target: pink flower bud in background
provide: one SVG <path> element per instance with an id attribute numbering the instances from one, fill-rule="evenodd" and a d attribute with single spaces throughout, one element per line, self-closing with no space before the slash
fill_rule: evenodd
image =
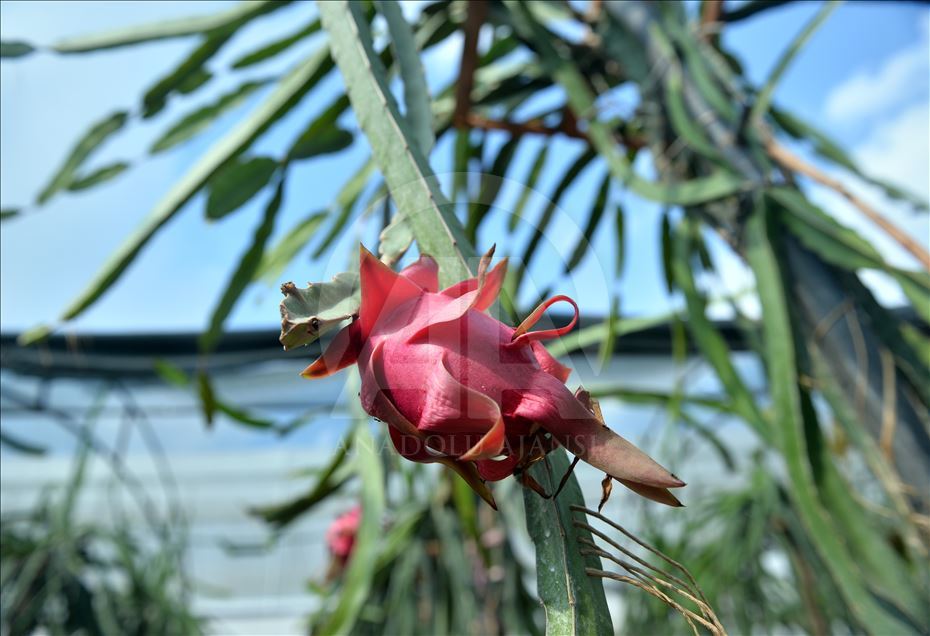
<path id="1" fill-rule="evenodd" d="M 339 516 L 332 522 L 326 532 L 326 544 L 331 554 L 343 565 L 348 559 L 353 549 L 361 517 L 361 507 L 357 505 L 355 507 Z"/>

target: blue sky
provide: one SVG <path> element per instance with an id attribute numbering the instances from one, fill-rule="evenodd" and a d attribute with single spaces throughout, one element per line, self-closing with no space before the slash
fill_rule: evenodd
<path id="1" fill-rule="evenodd" d="M 849 3 L 839 8 L 796 60 L 777 90 L 776 102 L 820 126 L 843 143 L 870 173 L 894 180 L 927 198 L 930 101 L 930 11 L 915 4 Z M 234 122 L 262 99 L 262 93 L 216 124 L 204 137 L 151 159 L 145 149 L 179 116 L 241 82 L 219 74 L 206 88 L 190 97 L 172 100 L 161 116 L 133 126 L 94 157 L 94 166 L 118 159 L 132 159 L 133 169 L 122 178 L 84 194 L 64 194 L 24 218 L 5 222 L 0 229 L 0 326 L 7 332 L 53 319 L 174 182 Z M 79 56 L 58 56 L 42 53 L 0 65 L 0 200 L 5 208 L 31 202 L 76 139 L 100 116 L 121 108 L 134 109 L 146 87 L 189 54 L 193 40 L 175 40 Z M 197 198 L 153 240 L 116 286 L 69 329 L 85 331 L 189 330 L 202 328 L 229 275 L 247 245 L 268 194 L 262 194 L 236 215 L 213 224 L 203 220 L 203 199 Z M 662 210 L 615 188 L 612 196 L 627 209 L 626 273 L 615 289 L 608 279 L 613 260 L 609 226 L 603 224 L 594 242 L 599 258 L 589 258 L 557 290 L 575 295 L 586 313 L 604 313 L 612 292 L 620 292 L 625 315 L 662 313 L 676 302 L 665 294 L 656 239 Z M 222 9 L 231 3 L 127 2 L 1 2 L 0 36 L 43 44 L 62 38 L 136 23 Z M 786 45 L 818 9 L 816 3 L 801 3 L 728 28 L 724 40 L 743 60 L 753 81 L 761 84 Z M 365 160 L 364 141 L 361 137 L 350 152 L 300 163 L 290 175 L 285 210 L 278 223 L 275 240 L 310 212 L 324 208 L 344 180 Z M 534 278 L 541 278 L 549 263 L 570 251 L 602 173 L 593 167 L 566 196 Z M 305 3 L 280 11 L 244 30 L 209 65 L 217 71 L 274 34 L 286 35 L 303 22 L 310 8 Z M 307 119 L 324 108 L 341 83 L 335 75 L 260 141 L 257 154 L 279 154 Z M 321 263 L 301 257 L 285 273 L 283 279 L 322 280 L 345 268 L 352 242 L 371 237 L 373 226 L 358 224 Z M 229 323 L 234 328 L 277 325 L 278 289 L 257 284 L 242 298 Z M 832 194 L 810 188 L 812 196 L 838 218 L 868 234 L 897 265 L 914 266 L 911 259 Z M 917 216 L 851 180 L 850 184 L 926 245 L 930 228 L 926 216 Z M 427 55 L 426 64 L 432 88 L 454 78 L 460 44 L 457 38 Z M 752 276 L 721 246 L 716 252 L 724 279 L 704 281 L 720 293 L 746 288 Z M 552 143 L 551 157 L 540 191 L 545 196 L 579 146 L 569 141 L 535 139 L 526 144 Z M 320 43 L 318 37 L 249 73 L 252 78 L 280 74 Z M 496 240 L 503 252 L 520 253 L 529 228 L 523 228 L 514 241 L 502 240 L 498 229 L 490 226 L 480 237 L 483 248 Z M 431 160 L 438 173 L 449 169 L 451 149 L 448 143 L 437 146 Z M 871 274 L 869 279 L 888 303 L 900 298 L 894 286 Z M 514 179 L 525 173 L 525 158 L 510 171 Z"/>

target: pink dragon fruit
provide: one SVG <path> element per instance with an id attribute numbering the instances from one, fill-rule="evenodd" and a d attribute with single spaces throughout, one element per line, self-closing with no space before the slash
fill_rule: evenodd
<path id="1" fill-rule="evenodd" d="M 686 484 L 605 425 L 585 393 L 574 394 L 564 385 L 571 371 L 552 357 L 540 341 L 566 334 L 577 322 L 578 306 L 567 296 L 556 296 L 544 302 L 515 329 L 485 313 L 498 297 L 505 275 L 506 260 L 487 272 L 490 257 L 483 259 L 478 275 L 439 291 L 437 262 L 426 255 L 397 274 L 362 246 L 360 257 L 361 306 L 357 318 L 338 333 L 322 355 L 303 371 L 305 377 L 319 379 L 357 362 L 362 376 L 361 403 L 366 412 L 389 425 L 389 434 L 400 455 L 417 462 L 441 462 L 457 471 L 492 507 L 495 503 L 485 482 L 500 480 L 516 472 L 558 444 L 641 495 L 668 505 L 681 505 L 667 489 L 680 487 Z M 564 328 L 529 331 L 549 307 L 558 301 L 570 304 L 575 316 Z"/>

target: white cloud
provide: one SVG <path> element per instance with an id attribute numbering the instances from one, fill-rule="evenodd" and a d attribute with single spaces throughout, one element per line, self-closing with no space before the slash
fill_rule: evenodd
<path id="1" fill-rule="evenodd" d="M 825 104 L 825 114 L 828 119 L 849 122 L 880 112 L 899 102 L 903 95 L 913 95 L 915 90 L 925 91 L 930 73 L 930 56 L 928 50 L 930 43 L 928 20 L 925 15 L 921 23 L 923 35 L 918 42 L 899 51 L 884 62 L 881 67 L 873 71 L 862 70 L 835 88 L 828 97 Z"/>
<path id="2" fill-rule="evenodd" d="M 906 186 L 913 192 L 926 198 L 930 198 L 930 154 L 927 149 L 930 144 L 930 102 L 925 102 L 902 111 L 897 117 L 885 121 L 862 143 L 854 149 L 854 158 L 867 174 Z"/>
<path id="3" fill-rule="evenodd" d="M 890 181 L 926 199 L 930 197 L 930 101 L 926 101 L 906 109 L 878 126 L 863 142 L 855 147 L 852 154 L 860 167 L 867 174 Z M 825 188 L 818 187 L 811 190 L 811 199 L 840 222 L 856 231 L 872 243 L 890 264 L 907 269 L 919 269 L 919 263 L 894 240 L 839 195 Z M 876 188 L 850 178 L 844 174 L 836 174 L 853 192 L 861 197 L 894 224 L 927 248 L 930 243 L 930 217 L 925 213 L 915 213 L 909 205 L 890 199 Z M 900 289 L 889 277 L 876 272 L 865 272 L 862 279 L 885 305 L 898 305 L 907 302 Z"/>
<path id="4" fill-rule="evenodd" d="M 907 109 L 880 125 L 860 144 L 854 148 L 852 153 L 861 169 L 867 174 L 887 180 L 925 198 L 930 197 L 928 178 L 930 174 L 930 100 Z M 881 229 L 877 227 L 859 211 L 831 190 L 818 188 L 812 192 L 812 197 L 840 221 L 868 238 L 890 263 L 899 267 L 914 268 L 918 266 L 915 260 Z M 909 205 L 888 198 L 876 188 L 838 173 L 839 178 L 856 194 L 860 196 L 893 223 L 925 246 L 930 242 L 930 217 L 925 213 L 915 213 Z"/>
<path id="5" fill-rule="evenodd" d="M 895 103 L 888 103 L 889 110 L 898 111 L 894 116 L 884 117 L 861 142 L 852 148 L 851 155 L 864 173 L 890 182 L 926 199 L 930 199 L 930 102 L 924 92 L 924 102 L 902 109 Z M 815 185 L 809 191 L 811 200 L 844 225 L 853 229 L 872 244 L 890 265 L 908 269 L 920 269 L 917 260 L 844 198 L 832 190 Z M 927 249 L 930 243 L 930 215 L 914 211 L 909 205 L 889 198 L 878 189 L 850 176 L 848 172 L 832 167 L 825 170 Z M 701 283 L 711 296 L 738 294 L 754 286 L 752 271 L 717 237 L 711 233 L 707 238 L 719 275 L 702 277 Z M 861 276 L 863 281 L 874 293 L 878 301 L 887 306 L 899 306 L 908 302 L 897 283 L 889 276 L 877 271 L 862 271 Z M 716 319 L 729 319 L 733 315 L 727 303 L 715 302 L 708 307 L 709 314 Z M 740 308 L 750 316 L 759 316 L 758 298 L 751 294 L 741 298 Z"/>

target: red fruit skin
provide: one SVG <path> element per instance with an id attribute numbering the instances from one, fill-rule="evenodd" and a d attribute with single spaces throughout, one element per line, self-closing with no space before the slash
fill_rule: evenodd
<path id="1" fill-rule="evenodd" d="M 496 481 L 513 474 L 523 460 L 553 447 L 546 434 L 581 458 L 645 497 L 671 505 L 681 505 L 666 489 L 684 486 L 683 482 L 609 428 L 564 385 L 571 371 L 553 358 L 539 341 L 562 335 L 574 326 L 579 310 L 572 299 L 559 295 L 542 304 L 516 329 L 485 313 L 498 296 L 507 266 L 504 260 L 488 273 L 484 262 L 479 275 L 438 292 L 438 269 L 434 260 L 427 255 L 397 274 L 362 247 L 360 258 L 361 304 L 358 319 L 340 332 L 325 353 L 304 371 L 306 377 L 321 377 L 356 362 L 362 376 L 361 403 L 366 412 L 388 424 L 397 452 L 411 461 L 445 463 L 459 472 L 493 506 L 493 499 L 483 481 Z M 575 308 L 575 318 L 565 327 L 543 331 L 528 331 L 552 303 L 568 302 Z"/>

